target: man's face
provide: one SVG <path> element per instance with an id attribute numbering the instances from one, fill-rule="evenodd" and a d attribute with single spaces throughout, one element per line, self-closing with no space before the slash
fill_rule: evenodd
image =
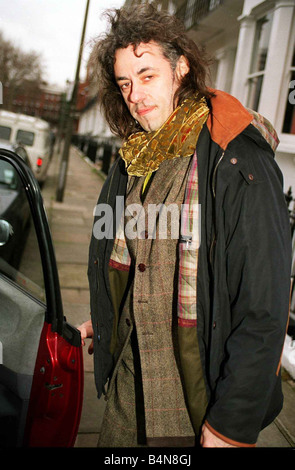
<path id="1" fill-rule="evenodd" d="M 160 128 L 172 113 L 174 109 L 174 95 L 180 84 L 181 78 L 189 69 L 183 56 L 179 59 L 174 72 L 172 69 L 169 61 L 164 57 L 161 46 L 154 42 L 148 43 L 141 43 L 136 49 L 131 45 L 126 48 L 117 49 L 115 56 L 114 73 L 119 87 L 126 104 L 133 118 L 138 121 L 142 128 L 146 131 L 154 131 Z"/>

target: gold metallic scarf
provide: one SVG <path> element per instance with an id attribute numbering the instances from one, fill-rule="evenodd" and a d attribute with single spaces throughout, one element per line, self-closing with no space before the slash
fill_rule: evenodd
<path id="1" fill-rule="evenodd" d="M 180 157 L 189 157 L 194 153 L 199 135 L 204 124 L 208 116 L 209 110 L 204 97 L 198 100 L 197 96 L 185 100 L 182 104 L 175 109 L 168 119 L 158 130 L 150 132 L 138 132 L 131 135 L 123 145 L 119 152 L 125 163 L 128 174 L 134 176 L 146 176 L 157 170 L 164 160 Z"/>

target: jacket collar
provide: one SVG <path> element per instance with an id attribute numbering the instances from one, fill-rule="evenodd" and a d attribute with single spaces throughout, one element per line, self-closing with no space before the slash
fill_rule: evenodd
<path id="1" fill-rule="evenodd" d="M 212 140 L 220 146 L 224 150 L 227 148 L 228 144 L 244 130 L 252 122 L 253 117 L 241 103 L 234 97 L 222 91 L 211 89 L 210 91 L 214 93 L 214 96 L 210 99 L 211 103 L 211 110 L 207 122 L 207 126 L 211 135 Z"/>
<path id="2" fill-rule="evenodd" d="M 215 94 L 211 99 L 211 110 L 207 122 L 207 126 L 211 135 L 212 140 L 218 144 L 224 150 L 227 148 L 228 144 L 251 124 L 259 131 L 260 135 L 257 139 L 257 145 L 264 146 L 266 141 L 274 152 L 279 144 L 279 140 L 276 132 L 273 126 L 267 119 L 256 112 L 246 108 L 234 97 L 222 91 L 210 89 Z"/>

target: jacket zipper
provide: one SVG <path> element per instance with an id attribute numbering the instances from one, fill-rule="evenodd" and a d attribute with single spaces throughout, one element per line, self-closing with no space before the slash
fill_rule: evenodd
<path id="1" fill-rule="evenodd" d="M 218 167 L 222 160 L 224 156 L 225 151 L 223 151 L 222 154 L 219 159 L 214 169 L 212 180 L 212 188 L 214 199 L 216 195 L 216 174 Z"/>
<path id="2" fill-rule="evenodd" d="M 96 284 L 98 290 L 99 288 L 99 271 L 98 273 L 99 265 L 99 258 L 97 255 L 96 260 Z M 98 321 L 96 327 L 97 325 L 97 337 L 100 342 L 101 338 L 101 329 L 103 326 L 103 324 L 100 317 L 100 322 Z M 115 171 L 115 168 L 112 174 L 108 190 L 106 203 L 108 204 L 109 200 L 110 192 Z M 102 373 L 101 376 L 102 378 Z"/>
<path id="3" fill-rule="evenodd" d="M 216 194 L 216 175 L 218 167 L 223 159 L 225 151 L 223 151 L 214 169 L 212 179 L 212 189 L 213 197 L 215 200 Z M 213 248 L 216 240 L 216 236 L 215 227 L 214 228 L 214 232 L 210 247 L 209 256 L 210 262 L 212 266 L 213 260 Z"/>

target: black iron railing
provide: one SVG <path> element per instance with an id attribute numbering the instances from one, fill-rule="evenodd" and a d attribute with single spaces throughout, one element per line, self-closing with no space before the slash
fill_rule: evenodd
<path id="1" fill-rule="evenodd" d="M 176 12 L 176 16 L 183 21 L 187 29 L 188 29 L 194 25 L 198 24 L 203 18 L 222 4 L 223 0 L 186 0 Z"/>

